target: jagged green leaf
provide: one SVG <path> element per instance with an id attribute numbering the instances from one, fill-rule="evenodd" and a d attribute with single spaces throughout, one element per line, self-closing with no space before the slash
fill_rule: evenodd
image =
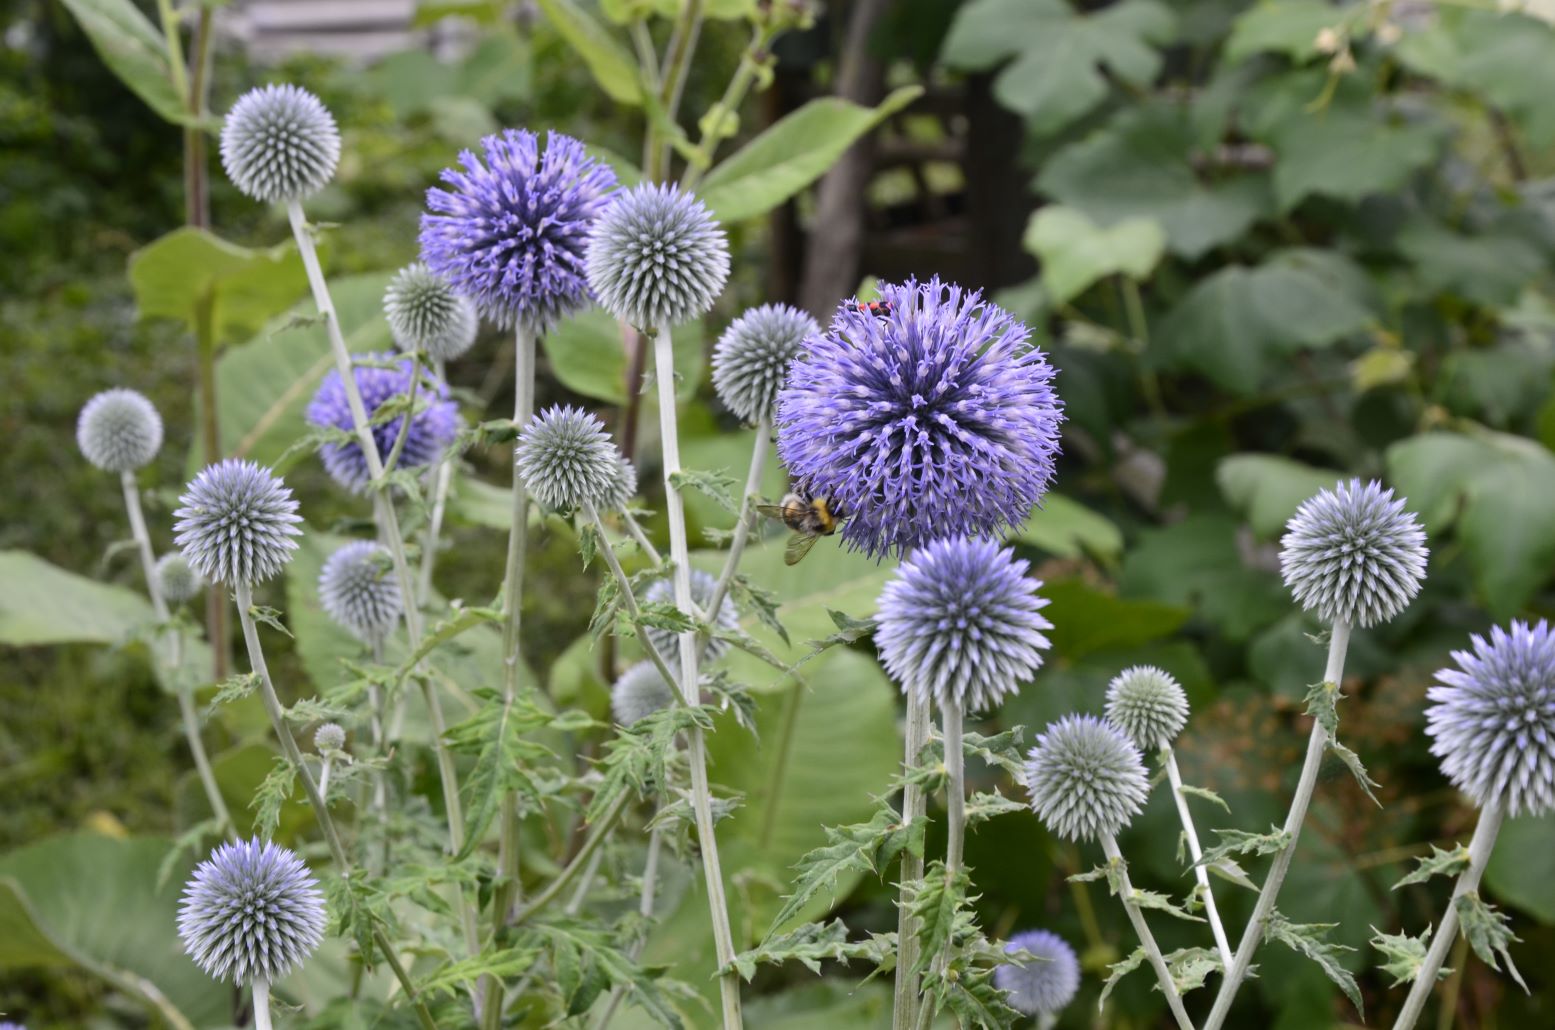
<path id="1" fill-rule="evenodd" d="M 984 736 L 975 732 L 965 732 L 963 738 L 963 751 L 966 756 L 980 758 L 989 765 L 998 767 L 1020 782 L 1024 774 L 1025 757 L 1022 750 L 1025 731 L 1023 726 L 1017 726 L 993 736 Z"/>
<path id="2" fill-rule="evenodd" d="M 1203 986 L 1208 975 L 1212 972 L 1221 970 L 1223 965 L 1217 951 L 1211 948 L 1191 947 L 1176 950 L 1163 956 L 1174 984 L 1179 994 L 1185 994 Z"/>
<path id="3" fill-rule="evenodd" d="M 784 934 L 769 937 L 756 948 L 743 952 L 735 957 L 732 966 L 747 982 L 754 977 L 757 965 L 778 965 L 790 961 L 798 961 L 818 976 L 821 972 L 821 962 L 861 959 L 873 963 L 877 968 L 894 959 L 894 935 L 873 934 L 864 940 L 849 941 L 847 926 L 840 919 L 825 923 L 805 923 Z"/>
<path id="4" fill-rule="evenodd" d="M 1364 1019 L 1364 1002 L 1355 978 L 1339 961 L 1340 954 L 1355 949 L 1327 940 L 1327 936 L 1339 924 L 1296 924 L 1289 921 L 1276 911 L 1271 913 L 1266 929 L 1267 936 L 1282 943 L 1315 962 L 1332 982 L 1339 986 Z"/>
<path id="5" fill-rule="evenodd" d="M 1393 978 L 1390 986 L 1396 987 L 1417 979 L 1425 958 L 1432 929 L 1429 925 L 1420 936 L 1416 937 L 1406 934 L 1385 934 L 1372 927 L 1373 933 L 1370 945 L 1382 954 L 1384 961 L 1379 964 L 1378 968 Z M 1444 979 L 1451 971 L 1445 967 L 1438 970 L 1437 979 Z"/>
<path id="6" fill-rule="evenodd" d="M 1206 850 L 1196 864 L 1212 868 L 1217 863 L 1231 855 L 1267 855 L 1277 853 L 1289 845 L 1290 835 L 1272 825 L 1269 833 L 1259 834 L 1233 829 L 1216 829 L 1212 831 L 1221 839 L 1220 843 Z"/>
<path id="7" fill-rule="evenodd" d="M 1512 960 L 1509 950 L 1510 944 L 1521 941 L 1510 929 L 1510 918 L 1495 907 L 1483 901 L 1476 890 L 1459 896 L 1454 902 L 1462 932 L 1477 956 L 1492 969 L 1499 971 L 1497 956 L 1506 963 L 1507 971 L 1526 993 L 1531 993 Z"/>
<path id="8" fill-rule="evenodd" d="M 1430 856 L 1417 857 L 1417 868 L 1400 879 L 1394 886 L 1394 890 L 1411 884 L 1422 883 L 1437 875 L 1455 878 L 1469 867 L 1470 855 L 1467 848 L 1460 843 L 1451 850 L 1444 850 L 1432 845 Z"/>
<path id="9" fill-rule="evenodd" d="M 1179 919 L 1195 922 L 1205 922 L 1202 918 L 1191 914 L 1176 904 L 1166 894 L 1134 887 L 1129 896 L 1140 908 L 1163 911 Z"/>
<path id="10" fill-rule="evenodd" d="M 883 805 L 868 822 L 824 829 L 827 843 L 807 853 L 795 866 L 794 887 L 772 924 L 774 931 L 791 919 L 817 894 L 832 889 L 838 878 L 850 872 L 877 874 L 905 848 L 916 846 L 913 850 L 921 852 L 924 824 L 920 821 L 910 828 L 902 826 L 899 814 L 890 805 Z"/>
<path id="11" fill-rule="evenodd" d="M 1098 1001 L 1098 1009 L 1105 1005 L 1106 1000 L 1116 985 L 1125 976 L 1141 967 L 1147 961 L 1147 955 L 1143 947 L 1139 947 L 1124 958 L 1110 965 L 1108 976 L 1104 983 L 1102 991 Z"/>
<path id="12" fill-rule="evenodd" d="M 1182 794 L 1203 799 L 1218 805 L 1229 814 L 1231 810 L 1229 804 L 1214 791 L 1207 788 L 1184 784 L 1178 790 Z"/>

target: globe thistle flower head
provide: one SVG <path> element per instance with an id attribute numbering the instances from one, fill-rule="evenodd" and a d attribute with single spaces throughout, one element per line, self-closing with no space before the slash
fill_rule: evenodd
<path id="1" fill-rule="evenodd" d="M 175 551 L 161 555 L 154 568 L 160 594 L 167 603 L 176 605 L 191 600 L 202 588 L 205 582 L 181 553 Z"/>
<path id="2" fill-rule="evenodd" d="M 8 1021 L 0 1021 L 0 1030 L 26 1030 L 26 1025 Z"/>
<path id="3" fill-rule="evenodd" d="M 935 280 L 882 285 L 877 305 L 841 304 L 827 333 L 811 338 L 791 367 L 777 402 L 778 452 L 801 493 L 827 498 L 845 520 L 842 538 L 872 556 L 902 555 L 939 536 L 997 537 L 1006 527 L 1021 524 L 1050 487 L 1060 446 L 1062 403 L 1053 387 L 1054 370 L 1040 350 L 1028 344 L 1028 329 L 1007 313 L 973 292 Z"/>
<path id="4" fill-rule="evenodd" d="M 326 722 L 318 727 L 315 732 L 313 740 L 315 748 L 321 755 L 328 755 L 341 751 L 344 747 L 346 736 L 345 730 L 338 723 Z"/>
<path id="5" fill-rule="evenodd" d="M 1071 1002 L 1078 990 L 1081 974 L 1079 960 L 1072 947 L 1061 937 L 1047 930 L 1038 929 L 1013 935 L 1005 944 L 1005 952 L 1014 956 L 1024 952 L 1030 956 L 1002 964 L 994 970 L 994 985 L 1006 993 L 1006 1003 L 1021 1013 L 1032 1016 L 1056 1015 Z"/>
<path id="6" fill-rule="evenodd" d="M 769 304 L 748 310 L 728 327 L 715 345 L 712 356 L 712 380 L 717 394 L 726 407 L 746 423 L 755 423 L 772 417 L 790 363 L 800 351 L 807 339 L 820 333 L 820 326 L 807 314 L 785 304 Z"/>
<path id="7" fill-rule="evenodd" d="M 421 217 L 420 242 L 423 262 L 471 300 L 482 315 L 506 328 L 521 324 L 539 332 L 583 304 L 588 298 L 584 267 L 587 233 L 617 182 L 610 167 L 588 156 L 581 142 L 559 133 L 549 133 L 542 152 L 536 133 L 511 129 L 482 139 L 480 157 L 468 150 L 460 154 L 460 168 L 444 170 L 440 178 L 450 189 L 432 188 L 427 193 L 428 212 Z"/>
<path id="8" fill-rule="evenodd" d="M 1427 734 L 1433 738 L 1431 752 L 1439 757 L 1443 774 L 1481 808 L 1499 803 L 1509 816 L 1541 816 L 1555 811 L 1555 634 L 1544 619 L 1533 625 L 1514 620 L 1509 629 L 1494 626 L 1488 638 L 1474 634 L 1471 651 L 1456 651 L 1451 655 L 1456 667 L 1443 669 L 1436 674 L 1437 684 L 1428 689 Z"/>
<path id="9" fill-rule="evenodd" d="M 354 425 L 344 385 L 337 369 L 327 372 L 305 413 L 306 420 L 316 427 L 337 429 L 354 435 L 350 441 L 325 443 L 319 452 L 326 470 L 334 481 L 354 493 L 364 493 L 371 481 L 368 462 L 354 433 Z M 421 468 L 438 459 L 459 433 L 458 407 L 449 397 L 448 386 L 423 374 L 416 392 L 416 406 L 396 468 Z M 414 359 L 386 353 L 370 353 L 353 357 L 353 376 L 370 423 L 380 406 L 404 397 L 410 391 Z M 370 426 L 380 459 L 386 459 L 396 443 L 405 414 Z"/>
<path id="10" fill-rule="evenodd" d="M 335 550 L 323 564 L 318 584 L 320 604 L 331 619 L 365 642 L 371 644 L 381 641 L 390 634 L 403 614 L 403 599 L 398 581 L 392 572 L 389 552 L 379 544 L 369 541 L 352 541 Z"/>
<path id="11" fill-rule="evenodd" d="M 244 984 L 260 979 L 273 982 L 309 957 L 321 942 L 326 924 L 325 901 L 315 878 L 297 855 L 286 848 L 256 839 L 223 843 L 195 869 L 182 895 L 178 925 L 185 952 L 208 974 L 218 980 Z"/>
<path id="12" fill-rule="evenodd" d="M 601 306 L 613 316 L 641 329 L 666 329 L 695 318 L 709 310 L 727 281 L 731 263 L 725 234 L 700 200 L 675 186 L 646 183 L 618 194 L 595 223 L 589 238 L 586 263 L 588 282 Z"/>
<path id="13" fill-rule="evenodd" d="M 231 182 L 248 197 L 263 203 L 300 201 L 319 191 L 334 175 L 342 148 L 335 119 L 317 96 L 292 84 L 271 84 L 248 91 L 237 101 L 224 119 L 220 137 L 220 153 L 223 166 Z"/>
<path id="14" fill-rule="evenodd" d="M 95 394 L 82 408 L 77 421 L 77 442 L 82 453 L 90 463 L 102 470 L 112 472 L 134 471 L 148 464 L 157 454 L 163 441 L 163 423 L 157 410 L 145 396 L 131 389 L 115 388 Z"/>
<path id="15" fill-rule="evenodd" d="M 384 312 L 396 345 L 408 354 L 422 349 L 434 361 L 448 362 L 464 354 L 474 344 L 478 330 L 478 317 L 473 303 L 466 297 L 454 291 L 447 279 L 433 272 L 424 264 L 416 262 L 400 270 L 390 282 L 384 295 Z"/>
<path id="16" fill-rule="evenodd" d="M 1117 834 L 1140 811 L 1148 792 L 1148 780 L 1140 752 L 1122 731 L 1094 716 L 1070 714 L 1049 725 L 1030 752 L 1024 773 L 1033 811 L 1050 831 L 1071 841 L 1094 841 Z"/>
<path id="17" fill-rule="evenodd" d="M 289 561 L 297 545 L 292 537 L 300 535 L 298 505 L 290 489 L 269 469 L 245 460 L 228 459 L 203 469 L 187 486 L 174 513 L 175 542 L 193 570 L 208 582 L 256 584 L 275 577 Z"/>
<path id="18" fill-rule="evenodd" d="M 885 668 L 904 690 L 927 702 L 958 703 L 966 713 L 988 710 L 1029 680 L 1043 662 L 1041 652 L 1051 646 L 1044 632 L 1053 628 L 1041 611 L 1049 602 L 1037 594 L 1042 582 L 1027 575 L 1028 563 L 991 541 L 957 537 L 934 541 L 911 555 L 886 585 L 879 598 L 875 639 Z"/>
<path id="19" fill-rule="evenodd" d="M 636 494 L 638 484 L 637 471 L 630 461 L 618 453 L 616 457 L 616 469 L 609 487 L 595 504 L 600 512 L 622 511 L 629 507 Z"/>
<path id="20" fill-rule="evenodd" d="M 1283 579 L 1303 608 L 1329 621 L 1366 627 L 1395 618 L 1418 592 L 1426 568 L 1425 534 L 1414 514 L 1375 480 L 1363 485 L 1356 478 L 1305 500 L 1289 522 L 1282 542 L 1281 563 Z"/>
<path id="21" fill-rule="evenodd" d="M 1106 696 L 1106 714 L 1108 721 L 1121 730 L 1143 751 L 1149 752 L 1170 745 L 1186 724 L 1189 712 L 1187 697 L 1179 682 L 1164 670 L 1149 666 L 1136 666 L 1123 671 L 1110 682 Z"/>
<path id="22" fill-rule="evenodd" d="M 554 406 L 534 416 L 521 432 L 515 451 L 515 470 L 530 492 L 543 504 L 554 509 L 571 509 L 589 502 L 598 505 L 618 493 L 620 472 L 619 453 L 598 418 L 572 406 Z"/>
<path id="23" fill-rule="evenodd" d="M 675 690 L 665 679 L 653 662 L 644 660 L 635 664 L 622 674 L 611 688 L 611 708 L 616 723 L 622 726 L 630 726 L 653 713 L 673 705 L 676 700 Z"/>
<path id="24" fill-rule="evenodd" d="M 717 586 L 717 578 L 697 568 L 690 571 L 691 598 L 697 607 L 706 612 Z M 670 662 L 678 652 L 679 635 L 671 630 L 650 626 L 646 628 L 650 641 L 661 656 Z M 732 632 L 738 627 L 739 619 L 737 608 L 726 591 L 715 617 L 709 615 L 716 628 Z M 654 582 L 643 595 L 646 602 L 675 605 L 674 585 L 672 579 L 661 579 Z M 730 646 L 728 641 L 711 636 L 701 654 L 700 662 L 711 662 L 725 654 Z"/>

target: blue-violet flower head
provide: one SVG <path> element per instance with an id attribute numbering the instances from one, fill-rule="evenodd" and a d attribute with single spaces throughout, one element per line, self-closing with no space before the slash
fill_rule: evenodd
<path id="1" fill-rule="evenodd" d="M 1070 714 L 1049 725 L 1038 737 L 1024 770 L 1032 809 L 1050 831 L 1066 839 L 1084 842 L 1097 841 L 1117 834 L 1139 812 L 1147 796 L 1149 783 L 1140 751 L 1118 728 L 1093 716 Z"/>
<path id="2" fill-rule="evenodd" d="M 182 895 L 177 927 L 185 950 L 204 971 L 216 979 L 245 984 L 260 979 L 273 982 L 307 959 L 321 942 L 326 924 L 325 904 L 316 879 L 296 854 L 286 848 L 256 839 L 224 843 L 196 867 Z"/>
<path id="3" fill-rule="evenodd" d="M 676 187 L 646 183 L 617 194 L 595 224 L 590 235 L 586 263 L 588 281 L 600 305 L 614 317 L 642 330 L 665 330 L 706 313 L 724 288 L 731 264 L 725 234 L 700 200 Z"/>
<path id="4" fill-rule="evenodd" d="M 229 178 L 242 193 L 262 203 L 300 201 L 317 192 L 334 176 L 342 146 L 334 117 L 317 97 L 306 90 L 291 84 L 272 84 L 250 90 L 237 101 L 224 119 L 220 136 L 220 158 Z"/>
<path id="5" fill-rule="evenodd" d="M 298 505 L 290 489 L 270 469 L 240 459 L 227 459 L 203 469 L 187 486 L 174 513 L 175 542 L 193 569 L 208 582 L 252 585 L 275 577 L 289 561 L 298 544 L 291 538 L 300 535 Z"/>
<path id="6" fill-rule="evenodd" d="M 1013 955 L 1027 954 L 995 968 L 994 985 L 1006 993 L 1006 1003 L 1021 1013 L 1032 1016 L 1056 1015 L 1071 1002 L 1078 990 L 1081 974 L 1078 958 L 1072 947 L 1061 937 L 1047 930 L 1037 929 L 1016 934 L 1005 943 L 1004 952 Z"/>
<path id="7" fill-rule="evenodd" d="M 1417 593 L 1426 570 L 1425 534 L 1414 514 L 1375 480 L 1363 485 L 1354 479 L 1306 499 L 1289 522 L 1282 541 L 1281 564 L 1284 580 L 1304 609 L 1316 612 L 1323 620 L 1367 627 L 1395 618 Z"/>
<path id="8" fill-rule="evenodd" d="M 77 424 L 77 442 L 82 453 L 95 467 L 112 472 L 134 471 L 149 463 L 157 454 L 163 441 L 163 423 L 154 405 L 142 393 L 126 388 L 114 388 L 95 394 L 81 409 Z"/>
<path id="9" fill-rule="evenodd" d="M 372 541 L 352 541 L 336 549 L 323 564 L 318 583 L 320 605 L 333 620 L 367 643 L 379 642 L 390 634 L 403 614 L 403 599 L 398 581 L 392 571 L 390 556 L 386 548 Z"/>
<path id="10" fill-rule="evenodd" d="M 354 423 L 339 370 L 329 370 L 305 412 L 310 425 L 353 433 L 351 441 L 325 443 L 320 452 L 326 470 L 337 483 L 355 493 L 364 493 L 371 481 L 368 463 L 354 434 Z M 416 405 L 396 468 L 422 468 L 439 458 L 456 437 L 460 426 L 457 405 L 450 399 L 447 385 L 422 372 L 416 394 Z M 392 400 L 401 399 L 410 391 L 414 359 L 387 353 L 374 353 L 353 356 L 353 376 L 370 423 L 379 408 Z M 386 460 L 396 442 L 405 414 L 371 426 L 380 460 Z"/>
<path id="11" fill-rule="evenodd" d="M 711 360 L 713 386 L 724 405 L 744 422 L 752 424 L 771 419 L 790 364 L 810 337 L 820 334 L 820 326 L 807 314 L 786 304 L 768 304 L 747 311 L 729 325 L 714 347 Z"/>

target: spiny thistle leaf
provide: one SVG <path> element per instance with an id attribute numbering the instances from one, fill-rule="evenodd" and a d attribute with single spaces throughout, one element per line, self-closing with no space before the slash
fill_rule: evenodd
<path id="1" fill-rule="evenodd" d="M 894 962 L 894 934 L 872 934 L 865 940 L 849 941 L 847 926 L 840 919 L 827 923 L 806 923 L 785 934 L 767 938 L 760 946 L 737 955 L 730 967 L 749 983 L 760 964 L 779 965 L 788 961 L 798 961 L 816 975 L 820 975 L 822 961 L 867 960 L 879 968 L 889 961 Z"/>
<path id="2" fill-rule="evenodd" d="M 1304 701 L 1306 705 L 1305 714 L 1314 718 L 1330 739 L 1336 739 L 1338 723 L 1337 702 L 1342 698 L 1339 685 L 1325 681 L 1309 685 Z"/>
<path id="3" fill-rule="evenodd" d="M 444 739 L 454 752 L 476 755 L 476 764 L 462 784 L 468 828 L 465 843 L 455 860 L 463 860 L 478 846 L 507 796 L 514 795 L 537 806 L 549 792 L 537 781 L 535 767 L 552 753 L 549 749 L 525 736 L 552 721 L 526 696 L 507 703 L 497 691 L 485 687 L 472 693 L 484 703 L 473 717 L 445 731 Z"/>
<path id="4" fill-rule="evenodd" d="M 1327 748 L 1346 765 L 1361 788 L 1377 807 L 1383 807 L 1373 790 L 1381 785 L 1370 778 L 1369 774 L 1356 752 L 1341 743 L 1336 739 L 1330 738 L 1327 743 Z"/>
<path id="5" fill-rule="evenodd" d="M 963 749 L 966 756 L 980 758 L 990 766 L 1000 768 L 1018 782 L 1023 774 L 1025 759 L 1023 744 L 1025 730 L 1024 726 L 1017 726 L 993 736 L 986 736 L 973 732 L 966 732 L 963 737 Z"/>
<path id="6" fill-rule="evenodd" d="M 1206 788 L 1183 784 L 1179 789 L 1180 793 L 1187 796 L 1196 797 L 1209 801 L 1219 806 L 1229 814 L 1231 810 L 1229 804 L 1214 791 Z"/>
<path id="7" fill-rule="evenodd" d="M 837 610 L 827 609 L 828 614 L 838 631 L 828 637 L 806 641 L 812 650 L 795 663 L 796 667 L 805 663 L 833 647 L 850 645 L 872 634 L 877 626 L 873 618 L 857 619 Z"/>
<path id="8" fill-rule="evenodd" d="M 1271 831 L 1265 835 L 1232 829 L 1216 829 L 1212 831 L 1221 838 L 1221 843 L 1205 851 L 1196 865 L 1210 866 L 1234 854 L 1268 855 L 1277 853 L 1289 845 L 1290 835 L 1271 825 Z"/>
<path id="9" fill-rule="evenodd" d="M 1102 1008 L 1113 989 L 1122 978 L 1142 966 L 1148 958 L 1143 947 L 1139 947 L 1124 958 L 1109 965 L 1109 972 L 1098 1001 L 1098 1011 Z"/>
<path id="10" fill-rule="evenodd" d="M 730 592 L 739 609 L 754 613 L 762 624 L 776 633 L 787 647 L 791 643 L 786 629 L 778 618 L 777 613 L 780 604 L 775 594 L 752 585 L 745 576 L 736 576 L 731 583 Z"/>
<path id="11" fill-rule="evenodd" d="M 1417 868 L 1400 879 L 1394 886 L 1394 890 L 1413 884 L 1425 882 L 1435 876 L 1443 876 L 1455 878 L 1469 867 L 1471 858 L 1468 849 L 1460 843 L 1450 851 L 1431 846 L 1432 855 L 1417 857 Z"/>
<path id="12" fill-rule="evenodd" d="M 1180 995 L 1202 987 L 1208 975 L 1223 968 L 1223 964 L 1217 951 L 1211 948 L 1191 947 L 1176 950 L 1163 956 L 1176 989 Z"/>
<path id="13" fill-rule="evenodd" d="M 713 713 L 705 707 L 677 705 L 647 715 L 629 727 L 623 727 L 618 735 L 605 745 L 606 753 L 601 765 L 604 776 L 585 814 L 589 821 L 595 820 L 619 798 L 629 792 L 645 798 L 662 789 L 669 781 L 668 768 L 678 755 L 677 736 L 696 725 L 706 731 L 712 728 Z"/>
<path id="14" fill-rule="evenodd" d="M 1507 971 L 1526 993 L 1531 993 L 1513 962 L 1509 952 L 1509 944 L 1521 941 L 1510 929 L 1510 918 L 1481 899 L 1477 891 L 1471 891 L 1458 897 L 1455 902 L 1462 932 L 1477 956 L 1493 970 L 1499 971 L 1497 956 L 1506 963 Z"/>
<path id="15" fill-rule="evenodd" d="M 1326 940 L 1327 934 L 1339 924 L 1293 924 L 1276 911 L 1271 913 L 1266 929 L 1267 936 L 1282 943 L 1315 962 L 1330 980 L 1340 987 L 1364 1019 L 1364 1003 L 1356 979 L 1339 961 L 1340 954 L 1355 949 Z"/>
<path id="16" fill-rule="evenodd" d="M 1403 934 L 1384 934 L 1372 927 L 1374 935 L 1370 942 L 1371 946 L 1382 954 L 1384 960 L 1377 968 L 1393 977 L 1391 988 L 1417 979 L 1425 958 L 1432 929 L 1429 925 L 1419 937 Z M 1437 980 L 1443 979 L 1452 971 L 1444 967 L 1438 970 Z"/>
<path id="17" fill-rule="evenodd" d="M 1172 902 L 1169 896 L 1153 891 L 1133 888 L 1130 895 L 1130 899 L 1141 908 L 1163 911 L 1179 919 L 1195 922 L 1205 922 L 1202 918 L 1192 915 Z"/>
<path id="18" fill-rule="evenodd" d="M 968 801 L 965 810 L 966 825 L 970 827 L 1000 815 L 1027 810 L 1027 806 L 1021 802 L 1009 799 L 996 791 L 975 793 Z"/>
<path id="19" fill-rule="evenodd" d="M 721 469 L 711 471 L 682 469 L 670 474 L 670 485 L 678 491 L 683 491 L 689 488 L 697 490 L 712 500 L 730 514 L 737 514 L 738 508 L 731 491 L 736 484 L 735 479 L 727 474 L 727 470 Z"/>
<path id="20" fill-rule="evenodd" d="M 838 878 L 850 873 L 878 874 L 905 849 L 921 855 L 924 829 L 923 820 L 905 828 L 895 808 L 887 804 L 879 808 L 868 822 L 823 828 L 827 843 L 806 853 L 795 866 L 794 887 L 772 924 L 773 932 L 794 917 L 813 898 L 825 890 L 832 890 Z M 770 932 L 765 945 L 772 941 Z"/>
<path id="21" fill-rule="evenodd" d="M 220 683 L 210 705 L 211 710 L 234 701 L 243 699 L 253 693 L 260 686 L 261 678 L 257 673 L 250 672 L 229 676 Z"/>
<path id="22" fill-rule="evenodd" d="M 905 891 L 910 899 L 905 903 L 917 924 L 919 955 L 914 972 L 924 973 L 953 939 L 959 913 L 967 900 L 966 891 L 970 883 L 965 869 L 951 871 L 939 860 L 929 866 L 923 879 Z"/>
<path id="23" fill-rule="evenodd" d="M 278 756 L 275 760 L 273 767 L 262 782 L 250 804 L 256 813 L 254 824 L 260 837 L 267 839 L 272 838 L 279 823 L 282 806 L 291 795 L 296 773 L 287 758 Z"/>
<path id="24" fill-rule="evenodd" d="M 436 973 L 418 983 L 418 992 L 432 996 L 458 994 L 462 987 L 490 974 L 504 981 L 517 979 L 532 968 L 542 955 L 541 947 L 532 944 L 524 947 L 486 948 L 477 955 L 445 966 Z"/>

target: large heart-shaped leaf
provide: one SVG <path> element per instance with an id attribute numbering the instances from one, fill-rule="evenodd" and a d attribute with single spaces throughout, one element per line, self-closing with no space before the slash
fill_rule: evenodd
<path id="1" fill-rule="evenodd" d="M 1257 454 L 1238 454 L 1225 459 L 1218 466 L 1216 477 L 1222 492 L 1232 507 L 1244 514 L 1255 533 L 1268 539 L 1279 533 L 1301 503 L 1321 490 L 1333 487 L 1342 477 L 1340 472 L 1315 468 L 1280 456 Z"/>
<path id="2" fill-rule="evenodd" d="M 571 0 L 538 0 L 538 4 L 552 26 L 579 55 L 601 88 L 616 102 L 636 106 L 642 103 L 641 85 L 638 65 L 630 52 L 594 17 Z"/>
<path id="3" fill-rule="evenodd" d="M 1040 258 L 1043 284 L 1054 301 L 1062 305 L 1106 276 L 1120 274 L 1135 280 L 1143 280 L 1149 277 L 1162 256 L 1166 240 L 1161 227 L 1151 219 L 1129 218 L 1102 230 L 1082 213 L 1070 208 L 1055 205 L 1043 208 L 1034 215 L 1024 237 L 1025 246 Z"/>
<path id="4" fill-rule="evenodd" d="M 163 119 L 176 124 L 197 124 L 173 85 L 170 64 L 163 36 L 130 0 L 62 0 L 110 70 Z"/>
<path id="5" fill-rule="evenodd" d="M 1299 62 L 1309 59 L 1318 53 L 1317 40 L 1323 29 L 1337 29 L 1345 19 L 1345 13 L 1339 8 L 1322 0 L 1264 0 L 1238 15 L 1224 52 L 1227 62 L 1239 62 L 1261 52 L 1281 53 Z"/>
<path id="6" fill-rule="evenodd" d="M 1555 108 L 1548 102 L 1555 93 L 1555 27 L 1545 20 L 1510 11 L 1484 11 L 1446 8 L 1434 15 L 1426 25 L 1405 34 L 1394 49 L 1398 60 L 1414 71 L 1437 78 L 1447 85 L 1482 94 L 1487 102 L 1508 114 L 1536 146 L 1555 141 Z"/>
<path id="7" fill-rule="evenodd" d="M 137 250 L 129 260 L 129 275 L 141 317 L 171 317 L 194 328 L 202 302 L 213 304 L 211 318 L 218 341 L 254 331 L 305 292 L 307 284 L 300 256 L 291 242 L 260 250 L 241 247 L 200 228 L 182 227 Z"/>

